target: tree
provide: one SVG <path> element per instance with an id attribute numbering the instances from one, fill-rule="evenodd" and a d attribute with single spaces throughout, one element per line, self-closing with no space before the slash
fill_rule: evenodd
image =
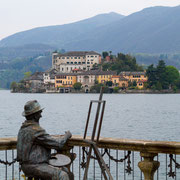
<path id="1" fill-rule="evenodd" d="M 106 86 L 112 86 L 112 81 L 107 81 L 106 84 Z"/>
<path id="2" fill-rule="evenodd" d="M 169 88 L 169 84 L 167 80 L 168 77 L 166 71 L 166 66 L 164 61 L 162 60 L 160 60 L 157 66 L 157 70 L 156 73 L 158 82 L 162 85 L 162 89 L 168 89 Z"/>
<path id="3" fill-rule="evenodd" d="M 167 80 L 170 86 L 172 87 L 175 83 L 175 81 L 179 79 L 180 78 L 179 71 L 173 66 L 166 66 Z"/>
<path id="4" fill-rule="evenodd" d="M 106 50 L 105 52 L 102 52 L 102 55 L 105 60 L 106 56 L 110 55 L 109 54 Z"/>
<path id="5" fill-rule="evenodd" d="M 147 85 L 147 87 L 151 88 L 151 87 L 156 85 L 157 82 L 156 69 L 152 63 L 150 66 L 149 65 L 146 71 L 146 74 L 148 78 Z"/>
<path id="6" fill-rule="evenodd" d="M 32 73 L 33 72 L 29 71 L 24 73 L 24 77 L 25 79 L 31 76 Z"/>
<path id="7" fill-rule="evenodd" d="M 137 82 L 135 81 L 133 81 L 133 86 L 136 87 L 137 86 Z"/>
<path id="8" fill-rule="evenodd" d="M 17 83 L 14 81 L 13 81 L 10 86 L 10 89 L 14 92 L 16 92 L 18 87 Z"/>
<path id="9" fill-rule="evenodd" d="M 82 86 L 83 85 L 79 82 L 76 82 L 73 86 L 74 89 L 77 90 L 81 90 Z"/>

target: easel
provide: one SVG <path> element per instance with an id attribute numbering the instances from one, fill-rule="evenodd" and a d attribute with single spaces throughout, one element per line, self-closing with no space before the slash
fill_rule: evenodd
<path id="1" fill-rule="evenodd" d="M 104 101 L 102 100 L 103 92 L 104 88 L 102 86 L 100 93 L 99 100 L 91 100 L 90 103 L 88 115 L 85 129 L 84 136 L 84 141 L 90 145 L 89 150 L 89 151 L 86 164 L 85 171 L 84 175 L 83 180 L 87 180 L 88 174 L 89 165 L 91 156 L 92 150 L 93 149 L 98 161 L 100 167 L 105 180 L 108 180 L 108 176 L 109 178 L 109 180 L 112 180 L 114 180 L 113 179 L 109 170 L 105 163 L 105 162 L 102 157 L 97 147 L 97 145 L 99 141 L 100 134 L 102 123 L 104 113 L 105 105 L 106 101 Z M 94 103 L 98 103 L 97 108 L 94 124 L 92 133 L 91 138 L 91 140 L 87 140 L 86 138 L 89 122 L 91 112 L 92 104 Z M 98 121 L 99 123 L 97 134 L 97 137 L 95 138 Z M 99 117 L 101 106 L 102 103 L 102 108 L 100 118 L 99 120 Z"/>

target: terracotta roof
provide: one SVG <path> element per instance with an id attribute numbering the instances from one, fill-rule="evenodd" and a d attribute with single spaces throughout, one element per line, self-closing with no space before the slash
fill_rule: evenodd
<path id="1" fill-rule="evenodd" d="M 113 75 L 112 78 L 120 78 L 120 76 L 118 75 Z"/>

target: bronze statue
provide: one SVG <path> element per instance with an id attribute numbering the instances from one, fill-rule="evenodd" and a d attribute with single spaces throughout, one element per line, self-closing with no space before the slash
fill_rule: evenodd
<path id="1" fill-rule="evenodd" d="M 24 112 L 22 114 L 26 119 L 24 123 L 22 125 L 20 129 L 18 134 L 17 149 L 17 159 L 19 162 L 21 166 L 21 168 L 27 177 L 32 177 L 39 178 L 43 180 L 67 180 L 72 179 L 69 174 L 71 174 L 68 170 L 67 168 L 58 168 L 48 164 L 48 162 L 51 156 L 51 149 L 53 149 L 60 150 L 72 135 L 70 131 L 65 132 L 64 136 L 60 138 L 54 138 L 47 133 L 46 132 L 39 124 L 39 119 L 42 117 L 41 114 L 43 110 L 37 100 L 32 100 L 34 101 L 29 101 L 25 104 L 24 108 Z"/>

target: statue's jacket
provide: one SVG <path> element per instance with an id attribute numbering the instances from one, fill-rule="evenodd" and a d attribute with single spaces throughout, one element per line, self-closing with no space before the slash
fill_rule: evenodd
<path id="1" fill-rule="evenodd" d="M 21 164 L 34 164 L 47 163 L 50 157 L 51 153 L 51 149 L 60 149 L 63 147 L 67 140 L 68 139 L 64 136 L 60 138 L 54 138 L 49 135 L 39 124 L 39 123 L 30 120 L 26 120 L 22 125 L 20 129 L 18 134 L 17 149 L 17 159 L 20 163 Z"/>

